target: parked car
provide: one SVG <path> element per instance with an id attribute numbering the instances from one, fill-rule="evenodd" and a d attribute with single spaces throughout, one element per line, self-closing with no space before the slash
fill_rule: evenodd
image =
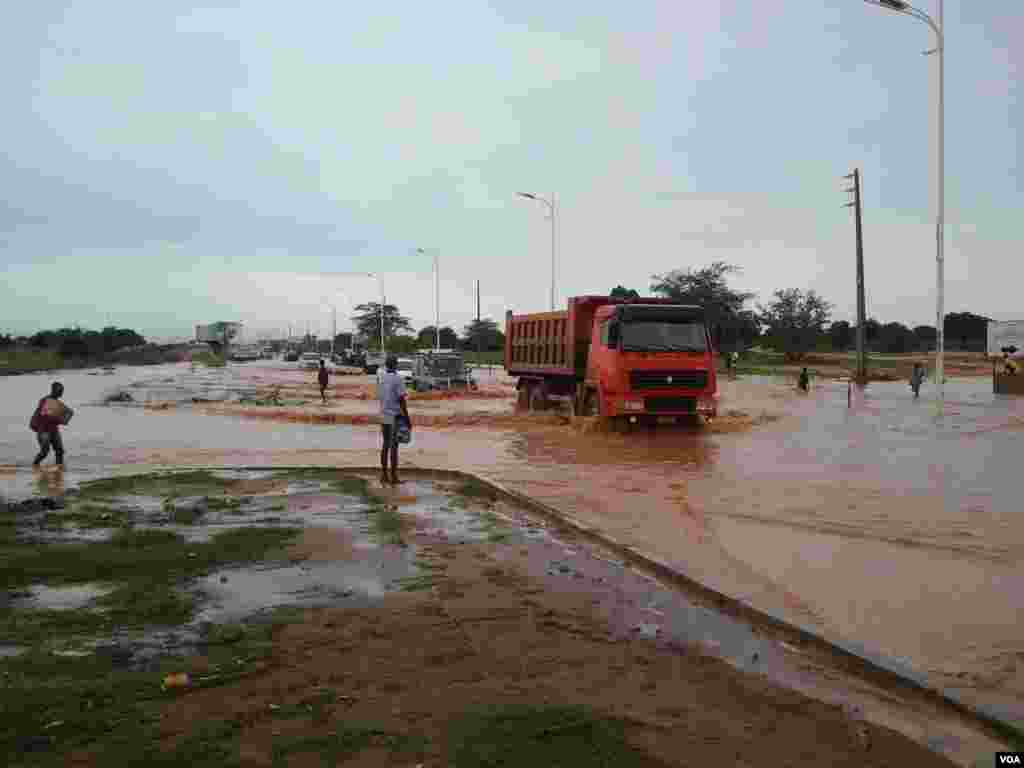
<path id="1" fill-rule="evenodd" d="M 297 362 L 299 359 L 299 353 L 294 350 L 289 350 L 284 357 L 285 362 Z"/>
<path id="2" fill-rule="evenodd" d="M 306 369 L 311 370 L 319 368 L 322 357 L 319 353 L 312 352 L 302 353 L 300 360 L 301 366 Z"/>
<path id="3" fill-rule="evenodd" d="M 459 352 L 422 352 L 414 360 L 411 382 L 412 388 L 416 391 L 427 391 L 435 389 L 464 388 L 475 389 L 476 385 L 471 372 L 466 366 L 463 357 Z"/>

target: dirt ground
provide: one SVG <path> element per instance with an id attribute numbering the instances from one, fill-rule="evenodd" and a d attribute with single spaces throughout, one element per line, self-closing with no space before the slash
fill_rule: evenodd
<path id="1" fill-rule="evenodd" d="M 161 728 L 169 745 L 192 731 L 197 722 L 240 722 L 239 743 L 244 766 L 273 766 L 273 745 L 283 738 L 314 744 L 343 723 L 369 725 L 378 732 L 422 738 L 422 752 L 402 762 L 386 748 L 367 748 L 345 763 L 360 766 L 449 766 L 453 748 L 448 725 L 466 712 L 495 706 L 586 707 L 624 724 L 627 741 L 649 758 L 640 764 L 655 766 L 765 765 L 790 766 L 822 764 L 840 766 L 951 765 L 947 760 L 894 732 L 852 719 L 838 707 L 825 705 L 736 670 L 689 647 L 662 648 L 648 639 L 616 640 L 582 595 L 554 593 L 530 581 L 512 560 L 495 564 L 486 545 L 438 544 L 429 554 L 444 566 L 445 576 L 432 591 L 389 596 L 378 605 L 357 609 L 315 609 L 277 633 L 270 658 L 259 672 L 233 686 L 185 693 L 166 707 Z M 328 713 L 283 720 L 274 712 L 296 707 L 330 688 L 335 702 Z M 336 558 L 352 554 L 344 541 L 336 538 L 335 545 L 310 540 L 298 550 L 311 557 Z M 295 755 L 289 765 L 319 765 L 318 755 Z M 193 663 L 193 672 L 204 674 L 209 666 L 200 658 Z"/>

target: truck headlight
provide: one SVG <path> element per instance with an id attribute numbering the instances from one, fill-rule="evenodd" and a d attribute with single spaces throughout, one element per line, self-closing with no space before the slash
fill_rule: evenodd
<path id="1" fill-rule="evenodd" d="M 623 407 L 625 410 L 636 411 L 642 411 L 644 408 L 644 402 L 641 400 L 623 400 Z"/>

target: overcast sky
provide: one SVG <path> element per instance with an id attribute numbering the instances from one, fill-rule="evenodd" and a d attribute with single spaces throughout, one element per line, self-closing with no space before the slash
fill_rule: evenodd
<path id="1" fill-rule="evenodd" d="M 440 255 L 442 323 L 461 328 L 475 312 L 474 285 L 480 279 L 484 316 L 548 309 L 551 231 L 542 205 L 514 196 L 518 190 L 558 196 L 557 300 L 623 285 L 646 292 L 652 274 L 726 260 L 745 269 L 734 284 L 768 298 L 777 288 L 814 288 L 835 304 L 836 320 L 854 316 L 854 226 L 839 177 L 859 165 L 863 172 L 867 304 L 871 316 L 913 324 L 935 322 L 935 58 L 920 55 L 933 44 L 926 25 L 853 0 L 616 0 L 456 0 L 365 3 L 294 1 L 220 3 L 35 0 L 6 6 L 0 33 L 0 266 L 0 329 L 23 332 L 70 323 L 97 328 L 109 321 L 157 336 L 190 334 L 195 323 L 234 319 L 254 328 L 330 329 L 332 303 L 344 329 L 353 305 L 379 296 L 378 283 L 368 278 L 303 279 L 322 271 L 380 272 L 383 291 L 418 327 L 433 322 L 432 257 Z M 999 318 L 1024 318 L 1021 155 L 1024 2 L 947 0 L 947 311 L 972 311 Z"/>

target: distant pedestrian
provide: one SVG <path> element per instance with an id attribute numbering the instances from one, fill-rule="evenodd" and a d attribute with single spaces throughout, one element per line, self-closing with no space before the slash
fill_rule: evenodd
<path id="1" fill-rule="evenodd" d="M 406 427 L 411 430 L 411 421 L 408 414 L 404 381 L 397 373 L 398 358 L 390 354 L 385 361 L 385 373 L 378 377 L 378 399 L 380 403 L 380 414 L 382 437 L 381 462 L 382 473 L 381 480 L 383 484 L 398 484 L 398 421 L 404 418 Z M 389 456 L 390 458 L 390 478 L 389 475 Z"/>
<path id="2" fill-rule="evenodd" d="M 319 362 L 318 379 L 323 405 L 327 403 L 326 394 L 326 390 L 328 386 L 329 378 L 329 373 L 325 365 L 325 361 L 321 358 Z"/>
<path id="3" fill-rule="evenodd" d="M 809 389 L 809 375 L 808 370 L 805 366 L 801 371 L 798 381 L 798 388 L 806 393 Z"/>
<path id="4" fill-rule="evenodd" d="M 62 469 L 64 465 L 64 448 L 59 428 L 68 423 L 74 412 L 60 400 L 64 392 L 62 383 L 56 382 L 52 384 L 50 395 L 40 399 L 29 422 L 30 429 L 36 433 L 39 451 L 33 462 L 33 467 L 38 467 L 53 448 L 55 454 L 56 466 Z"/>
<path id="5" fill-rule="evenodd" d="M 915 363 L 910 378 L 910 386 L 913 391 L 913 395 L 916 400 L 919 396 L 920 388 L 925 376 L 925 371 L 924 366 L 920 363 Z"/>

